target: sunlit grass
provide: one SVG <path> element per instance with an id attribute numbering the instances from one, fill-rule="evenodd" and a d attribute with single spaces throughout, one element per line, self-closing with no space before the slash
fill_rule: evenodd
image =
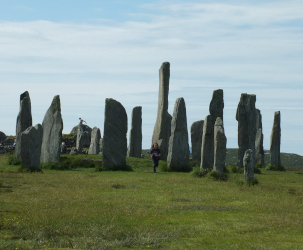
<path id="1" fill-rule="evenodd" d="M 18 166 L 6 166 L 6 156 L 0 156 L 0 249 L 49 249 L 53 248 L 80 249 L 142 249 L 149 248 L 172 249 L 300 249 L 303 244 L 302 234 L 303 230 L 303 170 L 280 172 L 262 170 L 262 174 L 258 175 L 259 184 L 255 186 L 238 186 L 236 181 L 244 178 L 242 173 L 230 173 L 227 181 L 222 182 L 214 181 L 210 178 L 192 178 L 190 173 L 161 172 L 160 167 L 157 175 L 154 174 L 150 157 L 144 159 L 126 158 L 133 171 L 108 171 L 96 172 L 94 168 L 78 168 L 66 171 L 45 170 L 41 173 L 21 173 L 17 171 Z M 76 156 L 80 159 L 85 158 L 101 159 L 101 156 Z"/>

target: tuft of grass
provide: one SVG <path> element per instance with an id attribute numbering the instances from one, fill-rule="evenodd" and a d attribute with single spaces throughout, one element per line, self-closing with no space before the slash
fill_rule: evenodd
<path id="1" fill-rule="evenodd" d="M 253 186 L 259 184 L 259 182 L 257 178 L 256 178 L 253 180 L 246 181 L 241 179 L 242 180 L 237 180 L 236 183 L 238 186 L 250 186 L 248 187 Z"/>
<path id="2" fill-rule="evenodd" d="M 42 173 L 44 172 L 40 169 L 32 168 L 22 168 L 21 165 L 18 169 L 18 172 L 23 173 L 31 173 L 35 172 Z"/>
<path id="3" fill-rule="evenodd" d="M 213 180 L 218 181 L 227 181 L 229 177 L 227 173 L 224 173 L 220 174 L 216 171 L 214 170 L 209 173 L 209 178 L 210 176 Z"/>
<path id="4" fill-rule="evenodd" d="M 265 170 L 276 171 L 286 171 L 286 168 L 285 167 L 281 165 L 282 166 L 267 165 L 265 166 Z"/>
<path id="5" fill-rule="evenodd" d="M 240 168 L 239 169 L 236 165 L 232 165 L 230 168 L 230 172 L 233 173 L 239 173 L 243 174 L 244 172 L 244 170 Z"/>
<path id="6" fill-rule="evenodd" d="M 12 154 L 11 156 L 10 154 L 7 160 L 7 164 L 10 165 L 21 165 L 21 160 L 18 158 L 17 158 L 15 154 Z"/>
<path id="7" fill-rule="evenodd" d="M 209 174 L 209 170 L 207 169 L 196 168 L 190 173 L 191 177 L 198 178 L 199 178 L 207 176 L 208 172 Z"/>
<path id="8" fill-rule="evenodd" d="M 162 172 L 171 172 L 171 170 L 172 169 L 168 168 L 167 163 L 168 162 L 160 160 L 159 163 L 158 169 Z"/>

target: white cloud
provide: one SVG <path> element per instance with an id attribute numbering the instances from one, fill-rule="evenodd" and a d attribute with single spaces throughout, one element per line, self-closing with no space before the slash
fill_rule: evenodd
<path id="1" fill-rule="evenodd" d="M 6 95 L 1 95 L 0 112 L 7 114 L 13 113 L 12 117 L 2 130 L 12 135 L 17 112 L 19 95 L 27 89 L 32 97 L 33 113 L 37 122 L 41 122 L 53 96 L 60 93 L 66 133 L 74 126 L 78 116 L 88 116 L 93 126 L 103 127 L 104 98 L 109 97 L 116 98 L 125 106 L 130 117 L 132 106 L 143 105 L 143 133 L 150 136 L 144 139 L 143 146 L 149 145 L 157 108 L 158 70 L 162 62 L 167 61 L 171 62 L 171 78 L 169 102 L 169 110 L 171 114 L 176 97 L 184 96 L 187 106 L 188 128 L 194 120 L 204 119 L 207 114 L 212 91 L 219 88 L 224 88 L 225 104 L 226 131 L 230 147 L 236 147 L 235 143 L 237 124 L 234 118 L 238 101 L 241 93 L 253 93 L 257 95 L 257 107 L 264 111 L 265 136 L 269 136 L 274 112 L 277 108 L 282 110 L 282 119 L 297 119 L 291 111 L 288 116 L 288 110 L 296 110 L 303 105 L 301 98 L 303 78 L 302 72 L 303 38 L 302 25 L 297 25 L 302 18 L 303 3 L 299 1 L 275 1 L 259 4 L 226 1 L 222 3 L 164 3 L 142 6 L 142 13 L 130 15 L 130 18 L 138 16 L 145 21 L 107 22 L 98 22 L 94 24 L 58 23 L 42 20 L 27 22 L 0 22 L 0 84 Z M 282 135 L 283 147 L 298 142 L 286 139 L 292 134 L 291 124 L 283 127 Z M 297 146 L 295 153 L 303 154 L 301 147 Z"/>

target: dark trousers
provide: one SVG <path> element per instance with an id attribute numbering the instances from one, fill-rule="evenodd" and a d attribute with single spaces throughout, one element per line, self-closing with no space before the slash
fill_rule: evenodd
<path id="1" fill-rule="evenodd" d="M 152 160 L 153 162 L 153 168 L 155 174 L 156 172 L 156 168 L 158 167 L 159 161 L 159 160 L 154 159 Z"/>

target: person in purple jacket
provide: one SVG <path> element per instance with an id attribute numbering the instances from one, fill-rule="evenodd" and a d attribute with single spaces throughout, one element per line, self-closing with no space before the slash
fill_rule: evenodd
<path id="1" fill-rule="evenodd" d="M 158 166 L 160 158 L 160 151 L 158 143 L 154 143 L 150 152 L 148 153 L 152 154 L 152 158 L 153 166 L 154 174 L 156 174 L 156 169 Z"/>

